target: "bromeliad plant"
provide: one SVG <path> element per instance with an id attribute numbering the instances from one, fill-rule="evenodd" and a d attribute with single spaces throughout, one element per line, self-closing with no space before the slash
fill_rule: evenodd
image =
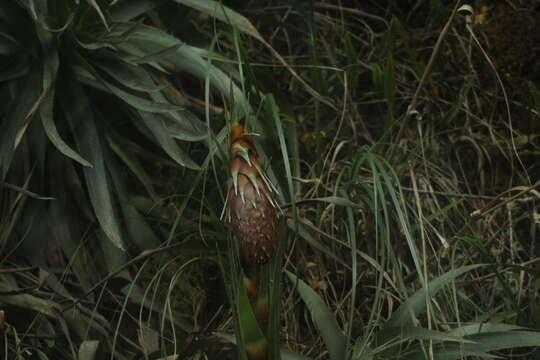
<path id="1" fill-rule="evenodd" d="M 199 170 L 204 156 L 208 156 L 202 144 L 210 132 L 207 125 L 188 109 L 190 103 L 171 83 L 171 73 L 186 72 L 208 84 L 208 93 L 223 98 L 232 97 L 239 112 L 250 113 L 250 107 L 231 74 L 211 64 L 209 59 L 220 57 L 202 48 L 191 46 L 158 27 L 159 11 L 149 17 L 145 13 L 168 1 L 96 0 L 5 0 L 0 7 L 0 94 L 3 100 L 0 111 L 0 267 L 17 268 L 0 276 L 0 302 L 14 307 L 27 309 L 30 318 L 23 320 L 25 333 L 45 332 L 45 338 L 66 339 L 70 351 L 55 350 L 54 341 L 42 341 L 40 336 L 24 337 L 23 341 L 7 341 L 8 352 L 20 353 L 20 346 L 38 347 L 60 359 L 75 358 L 78 352 L 90 359 L 98 353 L 120 358 L 146 350 L 146 345 L 118 335 L 123 320 L 109 316 L 111 305 L 122 299 L 121 315 L 129 304 L 141 304 L 135 284 L 123 293 L 104 287 L 103 277 L 124 279 L 133 284 L 134 276 L 125 265 L 128 261 L 128 251 L 136 253 L 158 247 L 162 241 L 158 230 L 147 222 L 133 200 L 135 195 L 142 195 L 152 204 L 158 201 L 158 189 L 148 172 L 163 165 L 187 173 Z M 240 30 L 250 29 L 248 20 L 212 1 L 176 1 L 170 1 L 237 24 Z M 9 308 L 5 316 L 10 335 L 20 331 Z M 110 290 L 114 294 L 114 302 L 102 307 Z M 140 307 L 150 311 L 159 310 L 159 306 L 143 303 Z M 199 158 L 194 160 L 189 154 L 190 147 L 197 147 Z M 19 272 L 17 263 L 36 266 Z M 176 324 L 184 331 L 190 331 L 189 326 Z M 29 291 L 39 288 L 39 296 Z"/>

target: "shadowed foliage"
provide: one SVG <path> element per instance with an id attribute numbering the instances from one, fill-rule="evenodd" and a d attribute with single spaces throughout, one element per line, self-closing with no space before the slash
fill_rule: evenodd
<path id="1" fill-rule="evenodd" d="M 539 204 L 540 102 L 538 30 L 539 7 L 527 0 L 452 2 L 437 0 L 390 1 L 180 0 L 3 0 L 0 6 L 0 249 L 0 357 L 10 359 L 187 359 L 378 360 L 401 359 L 540 359 Z"/>

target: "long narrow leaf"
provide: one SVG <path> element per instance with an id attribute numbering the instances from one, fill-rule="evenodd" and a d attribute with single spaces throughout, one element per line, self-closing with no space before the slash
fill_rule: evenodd
<path id="1" fill-rule="evenodd" d="M 54 120 L 55 84 L 58 72 L 60 62 L 58 52 L 56 48 L 56 39 L 51 32 L 36 23 L 36 32 L 41 44 L 43 55 L 43 91 L 45 97 L 40 108 L 40 114 L 43 127 L 49 139 L 57 149 L 65 155 L 85 166 L 91 167 L 92 165 L 87 160 L 82 157 L 63 141 L 59 134 Z M 46 10 L 46 3 L 43 3 L 42 11 Z"/>
<path id="2" fill-rule="evenodd" d="M 133 242 L 141 251 L 156 248 L 159 246 L 160 242 L 154 231 L 147 223 L 144 218 L 129 201 L 126 186 L 125 186 L 123 177 L 119 174 L 117 163 L 108 157 L 107 161 L 109 170 L 118 195 L 123 215 L 127 230 Z"/>
<path id="3" fill-rule="evenodd" d="M 436 344 L 433 348 L 433 352 L 437 360 L 450 360 L 461 359 L 467 356 L 481 356 L 487 358 L 496 356 L 488 354 L 489 352 L 506 349 L 529 347 L 540 347 L 540 333 L 529 331 L 506 331 L 504 332 L 491 332 L 472 335 L 465 338 L 472 343 L 461 344 L 459 343 L 448 343 Z M 399 359 L 408 360 L 428 359 L 427 355 L 424 350 L 419 347 L 405 355 Z"/>
<path id="4" fill-rule="evenodd" d="M 85 154 L 94 167 L 92 168 L 85 167 L 84 170 L 89 195 L 97 218 L 103 230 L 107 236 L 117 248 L 123 250 L 124 246 L 117 217 L 113 205 L 111 193 L 102 153 L 103 142 L 96 127 L 95 120 L 88 100 L 80 85 L 71 79 L 67 81 L 66 92 L 70 96 L 63 99 L 63 104 L 64 110 L 72 128 L 74 138 L 82 154 Z"/>
<path id="5" fill-rule="evenodd" d="M 16 94 L 7 107 L 7 111 L 0 124 L 0 179 L 3 179 L 11 164 L 13 154 L 17 144 L 17 139 L 23 134 L 27 124 L 31 119 L 40 103 L 40 93 L 42 77 L 42 70 L 32 66 L 27 76 L 17 80 L 14 84 L 17 90 Z"/>
<path id="6" fill-rule="evenodd" d="M 202 58 L 201 53 L 192 47 L 186 46 L 181 46 L 173 53 L 167 52 L 162 61 L 174 64 L 178 70 L 186 71 L 201 79 L 209 79 L 213 87 L 217 89 L 225 96 L 234 100 L 235 103 L 244 114 L 248 114 L 252 112 L 251 107 L 243 93 L 231 78 L 220 69 L 208 63 Z M 170 35 L 153 27 L 141 25 L 134 29 L 126 43 L 118 47 L 128 54 L 134 56 L 141 56 L 150 53 L 157 53 L 181 44 L 182 42 Z M 133 26 L 131 23 L 116 23 L 115 25 L 120 31 L 125 30 Z"/>
<path id="7" fill-rule="evenodd" d="M 293 285 L 297 286 L 297 290 L 309 310 L 313 320 L 321 335 L 332 360 L 340 360 L 345 359 L 345 354 L 347 341 L 339 326 L 335 317 L 323 300 L 313 289 L 302 280 L 296 277 L 293 273 L 286 271 L 289 278 Z"/>
<path id="8" fill-rule="evenodd" d="M 51 89 L 45 98 L 40 110 L 41 119 L 43 127 L 48 138 L 61 153 L 87 167 L 92 167 L 92 164 L 81 156 L 63 141 L 57 130 L 53 117 L 54 89 Z"/>
<path id="9" fill-rule="evenodd" d="M 160 86 L 155 84 L 147 73 L 143 68 L 124 62 L 120 58 L 112 59 L 94 59 L 93 63 L 106 72 L 110 76 L 124 86 L 133 90 L 144 92 L 153 92 L 162 90 L 165 86 Z"/>
<path id="10" fill-rule="evenodd" d="M 182 107 L 167 103 L 158 103 L 154 102 L 149 99 L 144 97 L 145 95 L 141 93 L 141 96 L 135 95 L 120 87 L 116 86 L 99 74 L 97 70 L 81 56 L 78 56 L 78 59 L 83 68 L 97 80 L 107 89 L 113 94 L 133 107 L 139 110 L 150 112 L 169 112 L 183 109 Z"/>
<path id="11" fill-rule="evenodd" d="M 258 39 L 263 39 L 259 33 L 249 20 L 240 14 L 222 5 L 220 2 L 211 0 L 173 0 L 176 2 L 191 7 L 218 19 L 222 21 L 238 27 L 242 31 Z"/>
<path id="12" fill-rule="evenodd" d="M 126 151 L 127 144 L 123 142 L 120 137 L 110 135 L 112 136 L 107 136 L 107 140 L 111 148 L 115 153 L 135 175 L 144 187 L 152 199 L 156 199 L 157 197 L 151 178 L 137 157 L 134 156 L 133 152 L 129 151 Z"/>
<path id="13" fill-rule="evenodd" d="M 176 143 L 166 127 L 163 119 L 159 115 L 140 111 L 139 114 L 145 125 L 152 133 L 157 142 L 168 155 L 180 165 L 196 170 L 200 168 L 199 166 L 184 153 Z"/>
<path id="14" fill-rule="evenodd" d="M 125 0 L 121 1 L 115 0 L 115 4 L 110 8 L 110 12 L 111 18 L 117 21 L 128 21 L 151 10 L 160 5 L 171 0 Z"/>
<path id="15" fill-rule="evenodd" d="M 393 313 L 391 317 L 385 325 L 383 329 L 388 329 L 394 327 L 399 327 L 412 325 L 413 319 L 425 311 L 427 297 L 432 297 L 446 285 L 459 276 L 465 273 L 480 267 L 484 265 L 480 264 L 475 264 L 454 269 L 429 282 L 427 287 L 422 288 L 409 298 Z"/>

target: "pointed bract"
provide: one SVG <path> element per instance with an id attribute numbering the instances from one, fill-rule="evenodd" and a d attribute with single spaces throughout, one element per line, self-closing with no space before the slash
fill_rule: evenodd
<path id="1" fill-rule="evenodd" d="M 273 190 L 269 181 L 262 171 L 256 150 L 253 145 L 253 139 L 251 135 L 245 133 L 244 129 L 238 124 L 233 124 L 230 131 L 231 177 L 228 192 L 228 204 L 233 235 L 238 242 L 243 264 L 248 267 L 265 264 L 272 258 L 277 245 L 277 206 L 272 197 Z"/>

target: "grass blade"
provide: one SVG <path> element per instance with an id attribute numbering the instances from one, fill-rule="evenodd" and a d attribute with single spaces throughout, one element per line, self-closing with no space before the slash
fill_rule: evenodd
<path id="1" fill-rule="evenodd" d="M 474 264 L 454 269 L 429 282 L 427 288 L 425 286 L 406 300 L 392 315 L 381 331 L 394 327 L 401 327 L 411 325 L 414 318 L 421 314 L 425 310 L 426 304 L 426 297 L 432 297 L 446 285 L 459 276 L 465 273 L 483 266 L 483 264 Z"/>
<path id="2" fill-rule="evenodd" d="M 529 347 L 538 347 L 540 344 L 540 333 L 529 331 L 506 331 L 504 332 L 493 332 L 483 333 L 467 336 L 466 339 L 471 343 L 443 343 L 434 345 L 433 351 L 437 360 L 450 360 L 461 359 L 466 356 L 496 357 L 494 355 L 490 355 L 489 352 L 506 349 Z M 407 360 L 428 359 L 423 349 L 419 348 L 406 354 L 401 359 Z"/>
<path id="3" fill-rule="evenodd" d="M 293 285 L 297 286 L 297 290 L 304 301 L 310 312 L 315 325 L 318 329 L 329 353 L 331 360 L 341 360 L 346 358 L 345 353 L 347 341 L 340 328 L 335 317 L 323 300 L 313 289 L 302 280 L 289 271 L 285 271 Z"/>

